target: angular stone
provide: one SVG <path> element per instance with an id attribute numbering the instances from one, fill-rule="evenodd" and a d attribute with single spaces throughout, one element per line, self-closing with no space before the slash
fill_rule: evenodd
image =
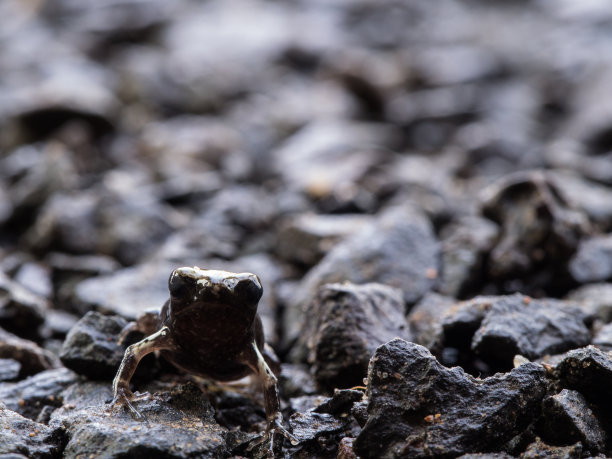
<path id="1" fill-rule="evenodd" d="M 19 373 L 19 377 L 23 377 L 35 374 L 52 368 L 61 366 L 59 359 L 52 353 L 40 347 L 34 342 L 20 338 L 5 331 L 0 328 L 0 358 L 17 360 L 20 363 L 21 369 Z"/>
<path id="2" fill-rule="evenodd" d="M 592 343 L 595 346 L 604 351 L 612 351 L 612 323 L 608 323 L 602 327 L 598 330 L 593 338 Z"/>
<path id="3" fill-rule="evenodd" d="M 76 374 L 66 368 L 59 368 L 41 372 L 22 381 L 0 385 L 0 397 L 8 408 L 32 420 L 36 420 L 42 410 L 47 406 L 55 408 L 61 406 L 62 403 L 61 392 L 70 385 L 74 383 L 78 378 Z"/>
<path id="4" fill-rule="evenodd" d="M 612 283 L 594 283 L 582 286 L 568 293 L 566 299 L 578 305 L 583 310 L 586 315 L 602 320 L 605 324 L 612 321 Z"/>
<path id="5" fill-rule="evenodd" d="M 536 441 L 530 444 L 524 452 L 519 455 L 521 459 L 559 458 L 568 459 L 579 459 L 583 457 L 584 447 L 580 442 L 567 446 L 552 446 L 545 443 L 538 439 Z"/>
<path id="6" fill-rule="evenodd" d="M 478 354 L 491 360 L 509 361 L 517 354 L 533 359 L 549 354 L 554 354 L 589 344 L 591 338 L 589 330 L 585 324 L 585 316 L 580 309 L 557 300 L 537 300 L 517 294 L 502 297 L 493 302 L 480 327 L 473 337 L 472 348 Z"/>
<path id="7" fill-rule="evenodd" d="M 84 316 L 69 332 L 62 347 L 60 357 L 64 365 L 77 373 L 95 379 L 112 379 L 117 371 L 123 357 L 124 349 L 117 341 L 120 333 L 128 321 L 116 316 L 106 316 L 92 310 Z"/>
<path id="8" fill-rule="evenodd" d="M 396 339 L 378 348 L 371 360 L 368 372 L 367 396 L 369 401 L 367 423 L 355 441 L 355 452 L 362 457 L 429 457 L 442 454 L 450 456 L 486 451 L 492 452 L 499 451 L 505 443 L 518 434 L 532 422 L 546 390 L 546 373 L 543 367 L 532 363 L 522 365 L 505 374 L 499 374 L 482 380 L 471 377 L 458 367 L 450 369 L 442 366 L 424 347 Z"/>
<path id="9" fill-rule="evenodd" d="M 466 348 L 468 341 L 472 350 L 488 362 L 506 368 L 511 368 L 513 358 L 517 354 L 533 359 L 549 354 L 559 353 L 574 348 L 587 345 L 591 338 L 589 330 L 585 324 L 588 318 L 576 305 L 553 299 L 537 300 L 517 293 L 505 296 L 482 296 L 462 303 L 456 308 L 449 311 L 442 320 L 445 344 L 457 348 Z"/>
<path id="10" fill-rule="evenodd" d="M 309 307 L 300 337 L 302 344 L 307 347 L 309 361 L 312 366 L 318 385 L 328 390 L 335 388 L 346 388 L 362 384 L 362 380 L 366 376 L 368 363 L 371 355 L 379 345 L 397 336 L 408 338 L 409 334 L 408 326 L 404 314 L 404 304 L 400 290 L 379 284 L 354 285 L 350 284 L 328 284 L 321 287 L 317 296 Z"/>
<path id="11" fill-rule="evenodd" d="M 144 422 L 133 419 L 127 410 L 121 409 L 111 412 L 106 402 L 112 398 L 111 383 L 86 382 L 73 385 L 63 392 L 64 405 L 52 414 L 49 426 L 65 428 L 68 441 L 62 457 L 71 458 L 98 456 L 102 451 L 106 457 L 174 457 L 178 458 L 199 457 L 220 457 L 227 453 L 224 438 L 226 431 L 215 422 L 213 409 L 200 389 L 190 384 L 176 387 L 171 393 L 163 392 L 148 399 L 136 403 L 136 407 L 145 418 Z"/>
<path id="12" fill-rule="evenodd" d="M 453 297 L 460 297 L 465 294 L 466 290 L 477 288 L 482 281 L 482 274 L 484 258 L 494 246 L 499 232 L 497 225 L 487 219 L 476 217 L 465 217 L 445 227 L 441 234 L 442 250 L 442 271 L 440 292 Z"/>
<path id="13" fill-rule="evenodd" d="M 0 271 L 0 326 L 11 332 L 16 333 L 21 336 L 36 339 L 38 326 L 44 322 L 44 313 L 48 306 L 47 300 L 37 295 L 13 280 L 7 277 L 4 273 Z"/>
<path id="14" fill-rule="evenodd" d="M 289 220 L 278 232 L 276 248 L 276 253 L 285 260 L 299 264 L 303 266 L 310 267 L 317 263 L 333 246 L 345 237 L 359 230 L 370 218 L 361 214 L 349 215 L 326 215 L 302 214 Z"/>
<path id="15" fill-rule="evenodd" d="M 569 262 L 569 270 L 575 280 L 580 283 L 588 283 L 604 281 L 612 277 L 612 236 L 604 235 L 606 236 L 597 236 L 581 241 L 575 254 Z"/>
<path id="16" fill-rule="evenodd" d="M 457 302 L 452 298 L 438 294 L 439 293 L 430 292 L 411 309 L 407 317 L 410 331 L 413 337 L 413 341 L 437 353 L 441 350 L 442 343 L 444 335 L 441 318 L 455 308 Z"/>
<path id="17" fill-rule="evenodd" d="M 483 202 L 481 210 L 484 216 L 491 219 L 500 225 L 501 231 L 499 240 L 490 254 L 489 263 L 489 275 L 495 279 L 517 279 L 522 282 L 515 290 L 528 291 L 535 287 L 551 290 L 566 288 L 566 265 L 576 248 L 581 237 L 588 233 L 588 221 L 583 213 L 569 205 L 550 176 L 541 171 L 528 171 L 508 175 L 499 180 L 483 192 Z"/>
<path id="18" fill-rule="evenodd" d="M 566 353 L 562 360 L 555 366 L 555 374 L 559 380 L 561 387 L 577 390 L 590 401 L 609 408 L 612 407 L 612 400 L 610 396 L 608 388 L 612 382 L 612 358 L 611 354 L 598 349 L 593 346 L 588 346 L 584 348 L 572 350 Z"/>
<path id="19" fill-rule="evenodd" d="M 606 433 L 598 419 L 582 395 L 578 392 L 571 390 L 563 389 L 559 394 L 545 398 L 542 404 L 542 418 L 538 421 L 539 431 L 544 440 L 554 444 L 566 445 L 580 441 L 584 447 L 592 456 L 605 451 L 606 441 Z"/>
<path id="20" fill-rule="evenodd" d="M 14 359 L 0 358 L 0 382 L 9 381 L 17 379 L 19 374 L 21 370 L 21 363 Z"/>
<path id="21" fill-rule="evenodd" d="M 57 457 L 60 453 L 61 439 L 61 435 L 57 428 L 51 428 L 43 424 L 38 423 L 24 417 L 8 409 L 0 401 L 0 455 L 8 457 L 23 457 L 49 459 Z"/>

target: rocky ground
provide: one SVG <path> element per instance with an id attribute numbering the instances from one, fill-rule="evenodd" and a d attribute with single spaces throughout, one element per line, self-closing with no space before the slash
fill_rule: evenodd
<path id="1" fill-rule="evenodd" d="M 309 458 L 448 457 L 602 457 L 612 454 L 612 178 L 612 8 L 606 0 L 418 1 L 374 0 L 175 0 L 1 0 L 0 13 L 0 456 L 8 458 L 140 458 L 261 457 L 265 450 L 251 445 L 265 427 L 262 396 L 244 380 L 228 386 L 184 375 L 153 355 L 145 357 L 133 380 L 135 389 L 155 396 L 137 403 L 146 420 L 136 420 L 126 411 L 108 411 L 112 382 L 125 348 L 116 341 L 123 326 L 149 308 L 160 307 L 167 298 L 167 275 L 179 265 L 258 273 L 266 290 L 259 306 L 268 341 L 284 362 L 280 382 L 285 421 L 298 443 L 284 442 L 285 457 Z"/>

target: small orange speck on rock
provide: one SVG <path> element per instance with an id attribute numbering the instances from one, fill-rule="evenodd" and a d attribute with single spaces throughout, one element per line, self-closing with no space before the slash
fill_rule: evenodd
<path id="1" fill-rule="evenodd" d="M 435 268 L 431 267 L 426 270 L 426 277 L 429 279 L 436 279 L 438 276 L 438 270 Z"/>
<path id="2" fill-rule="evenodd" d="M 18 401 L 18 405 L 21 407 L 23 407 L 25 404 L 25 400 L 23 399 L 19 399 Z"/>
<path id="3" fill-rule="evenodd" d="M 424 417 L 424 421 L 428 423 L 433 423 L 434 421 L 434 415 L 428 415 Z"/>
<path id="4" fill-rule="evenodd" d="M 530 304 L 530 303 L 532 300 L 532 298 L 528 296 L 524 296 L 523 299 L 523 303 L 526 305 Z"/>
<path id="5" fill-rule="evenodd" d="M 36 434 L 34 432 L 30 432 L 29 435 L 30 437 L 34 437 Z"/>

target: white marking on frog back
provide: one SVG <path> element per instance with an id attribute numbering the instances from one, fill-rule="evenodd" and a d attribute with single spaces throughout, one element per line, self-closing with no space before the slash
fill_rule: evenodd
<path id="1" fill-rule="evenodd" d="M 183 267 L 175 269 L 175 275 L 179 275 L 183 277 L 188 277 L 196 280 L 196 283 L 203 288 L 211 288 L 215 291 L 219 289 L 222 285 L 231 290 L 242 280 L 249 279 L 254 282 L 257 286 L 261 288 L 261 284 L 258 277 L 254 274 L 249 272 L 237 273 L 221 270 L 206 270 L 195 266 L 193 267 Z"/>

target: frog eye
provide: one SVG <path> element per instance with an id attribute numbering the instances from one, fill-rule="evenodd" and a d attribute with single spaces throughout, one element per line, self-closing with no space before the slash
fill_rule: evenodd
<path id="1" fill-rule="evenodd" d="M 256 304 L 260 299 L 262 295 L 263 290 L 259 282 L 251 279 L 244 279 L 239 282 L 234 289 L 234 292 L 241 297 L 244 302 L 251 304 Z"/>
<path id="2" fill-rule="evenodd" d="M 168 286 L 170 294 L 173 298 L 180 299 L 184 297 L 188 294 L 189 289 L 189 285 L 186 279 L 174 271 L 169 278 Z"/>

